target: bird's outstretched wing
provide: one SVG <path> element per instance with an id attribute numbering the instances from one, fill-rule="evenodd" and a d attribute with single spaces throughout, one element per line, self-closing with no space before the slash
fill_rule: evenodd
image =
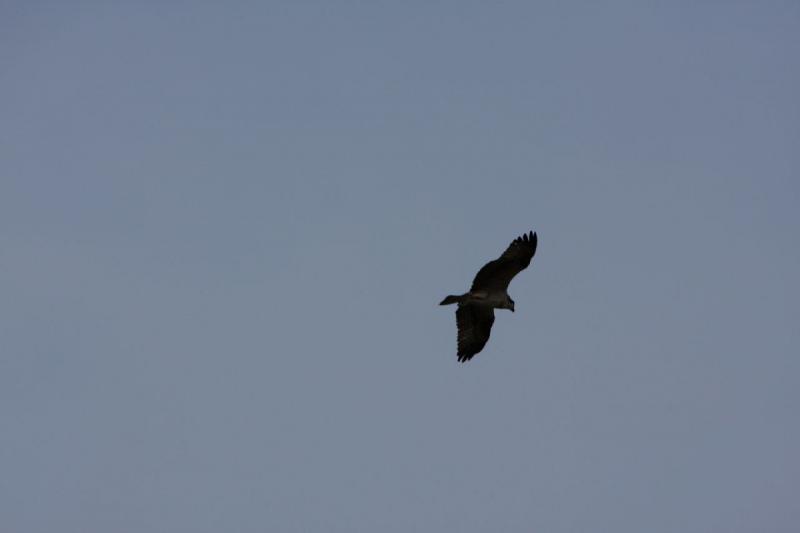
<path id="1" fill-rule="evenodd" d="M 492 261 L 483 266 L 477 274 L 472 284 L 471 291 L 482 290 L 507 290 L 509 284 L 515 275 L 527 267 L 530 263 L 535 253 L 538 239 L 536 233 L 530 232 L 515 239 L 498 259 Z"/>
<path id="2" fill-rule="evenodd" d="M 458 362 L 465 362 L 482 350 L 489 338 L 494 319 L 494 311 L 491 307 L 471 304 L 459 305 L 456 314 L 458 337 Z"/>

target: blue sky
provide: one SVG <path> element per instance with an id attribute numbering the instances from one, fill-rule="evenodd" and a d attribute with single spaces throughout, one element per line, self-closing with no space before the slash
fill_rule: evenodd
<path id="1" fill-rule="evenodd" d="M 800 73 L 800 10 L 794 2 L 445 2 L 349 2 L 3 4 L 0 16 L 0 530 L 12 532 L 422 531 L 673 532 L 791 532 L 800 520 L 800 360 L 800 214 Z M 539 232 L 538 256 L 510 287 L 517 313 L 499 312 L 488 347 L 467 365 L 456 363 L 454 309 L 436 306 L 444 295 L 466 290 L 477 270 L 528 229 Z"/>

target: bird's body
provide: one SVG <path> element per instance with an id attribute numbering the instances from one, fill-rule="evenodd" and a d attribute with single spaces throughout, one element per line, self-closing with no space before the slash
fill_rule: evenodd
<path id="1" fill-rule="evenodd" d="M 514 276 L 529 265 L 535 253 L 538 239 L 535 233 L 531 232 L 514 240 L 499 258 L 486 264 L 477 274 L 469 292 L 464 294 L 447 296 L 439 305 L 459 304 L 456 313 L 458 333 L 458 360 L 462 362 L 470 359 L 482 350 L 489 338 L 494 320 L 494 309 L 508 309 L 514 312 L 515 304 L 508 294 L 507 289 Z"/>
<path id="2" fill-rule="evenodd" d="M 469 304 L 474 305 L 484 306 L 492 308 L 500 308 L 511 309 L 513 302 L 508 295 L 506 291 L 497 291 L 479 290 L 477 291 L 471 291 L 459 296 L 448 296 L 445 300 L 448 298 L 455 298 L 455 300 L 441 303 L 441 305 L 446 305 L 450 303 L 458 303 L 461 305 L 465 305 Z"/>

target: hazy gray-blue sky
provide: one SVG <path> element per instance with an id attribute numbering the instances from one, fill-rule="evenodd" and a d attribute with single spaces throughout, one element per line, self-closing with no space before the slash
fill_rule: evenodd
<path id="1" fill-rule="evenodd" d="M 800 281 L 800 8 L 796 2 L 346 2 L 235 3 L 3 3 L 0 14 L 0 530 L 11 533 L 94 532 L 512 531 L 641 533 L 794 532 L 800 522 Z M 466 366 L 456 363 L 454 309 L 436 306 L 444 295 L 467 289 L 476 270 L 521 233 L 533 229 L 540 235 L 538 257 L 511 285 L 517 313 L 500 312 L 487 348 Z"/>

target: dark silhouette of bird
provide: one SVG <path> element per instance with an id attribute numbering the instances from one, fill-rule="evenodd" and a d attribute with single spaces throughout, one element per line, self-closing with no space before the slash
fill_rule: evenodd
<path id="1" fill-rule="evenodd" d="M 457 353 L 459 362 L 466 362 L 483 349 L 489 338 L 494 320 L 494 309 L 508 309 L 514 311 L 515 303 L 508 294 L 507 289 L 512 279 L 529 265 L 535 253 L 538 239 L 536 233 L 530 232 L 515 239 L 498 259 L 489 262 L 480 269 L 475 277 L 469 292 L 461 295 L 448 295 L 439 305 L 447 305 L 457 303 L 456 317 L 458 334 L 457 339 Z"/>

